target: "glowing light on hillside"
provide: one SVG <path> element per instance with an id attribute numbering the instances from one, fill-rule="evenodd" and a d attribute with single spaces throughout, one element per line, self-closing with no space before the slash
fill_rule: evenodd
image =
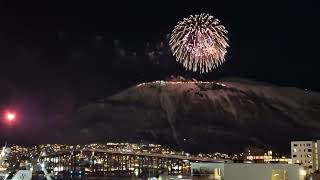
<path id="1" fill-rule="evenodd" d="M 201 81 L 155 81 L 151 82 L 141 83 L 135 86 L 138 87 L 139 87 L 147 85 L 158 84 L 161 86 L 167 85 L 171 85 L 186 84 L 215 84 L 219 86 L 226 87 L 228 87 L 225 84 L 217 82 L 213 82 Z"/>

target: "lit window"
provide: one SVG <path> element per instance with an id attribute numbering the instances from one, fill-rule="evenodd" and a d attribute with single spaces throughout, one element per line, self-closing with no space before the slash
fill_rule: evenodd
<path id="1" fill-rule="evenodd" d="M 294 147 L 293 152 L 297 152 L 297 149 L 295 148 Z"/>

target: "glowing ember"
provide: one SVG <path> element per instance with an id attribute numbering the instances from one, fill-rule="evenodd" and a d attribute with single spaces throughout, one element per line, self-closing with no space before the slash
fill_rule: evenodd
<path id="1" fill-rule="evenodd" d="M 11 113 L 8 113 L 7 115 L 7 119 L 10 121 L 14 120 L 15 118 L 15 114 Z"/>

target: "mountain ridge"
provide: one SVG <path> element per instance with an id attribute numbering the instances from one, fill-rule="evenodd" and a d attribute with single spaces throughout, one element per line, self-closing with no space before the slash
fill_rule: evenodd
<path id="1" fill-rule="evenodd" d="M 101 131 L 106 131 L 105 137 L 119 137 L 136 141 L 140 139 L 162 144 L 169 144 L 173 146 L 191 151 L 238 151 L 247 146 L 255 145 L 266 148 L 278 148 L 282 151 L 289 147 L 290 140 L 302 138 L 320 138 L 320 123 L 317 119 L 320 115 L 320 93 L 287 87 L 282 87 L 249 81 L 245 82 L 241 81 L 235 82 L 222 80 L 211 82 L 187 81 L 175 81 L 158 81 L 138 84 L 107 98 L 104 103 L 91 104 L 79 111 L 78 117 L 84 121 L 93 120 L 97 115 Z"/>

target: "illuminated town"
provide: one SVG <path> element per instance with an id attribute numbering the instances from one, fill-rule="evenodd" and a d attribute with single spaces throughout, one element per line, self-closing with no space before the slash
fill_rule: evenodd
<path id="1" fill-rule="evenodd" d="M 70 175 L 75 174 L 82 176 L 90 176 L 105 175 L 134 176 L 145 177 L 150 175 L 150 168 L 155 176 L 160 171 L 168 171 L 169 174 L 185 174 L 190 173 L 190 163 L 194 161 L 222 161 L 232 158 L 226 154 L 217 153 L 211 154 L 198 154 L 194 155 L 181 151 L 177 151 L 155 144 L 150 144 L 146 145 L 142 144 L 120 143 L 107 143 L 105 144 L 71 145 L 61 144 L 46 144 L 29 147 L 25 147 L 14 145 L 10 147 L 11 150 L 10 155 L 7 160 L 3 165 L 2 170 L 14 170 L 23 167 L 27 167 L 36 162 L 45 163 L 48 170 L 55 173 L 55 175 L 68 172 Z M 148 168 L 148 174 L 144 174 Z"/>
<path id="2" fill-rule="evenodd" d="M 156 144 L 111 143 L 99 144 L 94 144 L 78 145 L 56 144 L 44 144 L 31 147 L 26 147 L 15 145 L 10 147 L 11 153 L 7 160 L 3 165 L 2 170 L 14 170 L 23 167 L 29 167 L 33 164 L 38 163 L 44 163 L 48 171 L 52 172 L 56 176 L 65 176 L 66 174 L 70 176 L 78 176 L 82 177 L 87 176 L 127 176 L 148 177 L 153 176 L 158 178 L 160 174 L 175 175 L 182 175 L 186 176 L 191 173 L 191 163 L 210 162 L 220 163 L 224 162 L 269 163 L 292 164 L 291 159 L 274 153 L 270 150 L 266 152 L 247 149 L 245 152 L 231 155 L 217 152 L 213 153 L 204 153 L 192 154 L 182 151 L 178 151 Z M 37 168 L 34 164 L 32 167 Z"/>

